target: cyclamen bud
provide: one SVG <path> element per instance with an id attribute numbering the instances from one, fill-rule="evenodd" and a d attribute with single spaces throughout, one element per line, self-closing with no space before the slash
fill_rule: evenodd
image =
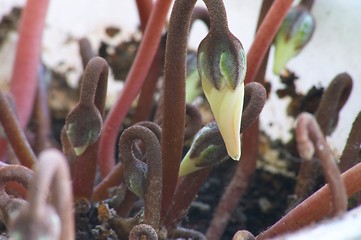
<path id="1" fill-rule="evenodd" d="M 66 120 L 66 131 L 69 141 L 72 145 L 77 156 L 81 155 L 86 151 L 87 147 L 95 142 L 99 138 L 102 127 L 102 119 L 101 115 L 95 105 L 78 104 L 68 116 Z"/>
<path id="2" fill-rule="evenodd" d="M 226 148 L 223 141 L 217 125 L 215 122 L 211 122 L 202 128 L 196 135 L 191 146 L 189 151 L 183 159 L 180 166 L 179 175 L 181 177 L 206 167 L 210 167 L 218 164 L 222 162 L 228 158 Z"/>
<path id="3" fill-rule="evenodd" d="M 315 21 L 309 10 L 301 6 L 297 6 L 290 9 L 275 38 L 275 53 L 273 73 L 278 74 L 285 68 L 285 66 L 289 60 L 298 54 L 309 41 L 311 38 L 315 28 Z"/>
<path id="4" fill-rule="evenodd" d="M 241 155 L 240 138 L 240 130 L 244 93 L 244 81 L 246 70 L 246 56 L 241 43 L 236 37 L 227 30 L 220 32 L 219 31 L 211 30 L 201 43 L 198 50 L 198 71 L 201 78 L 203 90 L 207 98 L 223 139 L 225 143 L 229 156 L 235 160 L 239 160 Z"/>

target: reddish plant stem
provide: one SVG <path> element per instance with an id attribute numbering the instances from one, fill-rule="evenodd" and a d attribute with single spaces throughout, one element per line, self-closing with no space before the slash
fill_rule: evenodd
<path id="1" fill-rule="evenodd" d="M 331 192 L 330 188 L 328 184 L 327 184 L 312 195 L 292 210 L 271 227 L 257 236 L 257 240 L 267 239 L 286 233 L 295 231 L 299 229 L 322 219 L 327 215 L 331 213 L 332 209 L 331 200 Z M 349 197 L 361 190 L 361 162 L 341 175 L 344 184 L 346 189 L 347 195 Z"/>
<path id="2" fill-rule="evenodd" d="M 104 117 L 105 103 L 107 87 L 108 71 L 108 65 L 105 60 L 99 57 L 94 57 L 88 64 L 83 76 L 79 102 L 77 106 L 84 105 L 94 105 L 100 113 L 103 119 Z M 74 199 L 77 200 L 84 198 L 90 200 L 93 192 L 96 170 L 98 151 L 99 139 L 94 142 L 94 143 L 87 147 L 86 151 L 76 159 L 76 164 L 72 170 L 73 176 L 73 189 Z M 68 122 L 70 114 L 67 119 Z"/>
<path id="3" fill-rule="evenodd" d="M 77 157 L 74 151 L 74 149 L 67 136 L 66 129 L 66 127 L 64 126 L 61 131 L 60 139 L 61 141 L 62 151 L 63 153 L 66 157 L 68 161 L 70 170 L 71 178 L 73 179 L 74 172 L 76 164 L 76 161 Z"/>
<path id="4" fill-rule="evenodd" d="M 129 240 L 139 240 L 143 239 L 150 240 L 157 240 L 158 238 L 158 236 L 156 230 L 151 226 L 147 224 L 139 224 L 135 226 L 134 226 L 130 232 L 129 235 Z"/>
<path id="5" fill-rule="evenodd" d="M 49 0 L 28 0 L 22 14 L 19 32 L 19 39 L 17 47 L 13 71 L 12 74 L 10 91 L 14 97 L 20 124 L 23 129 L 25 128 L 31 115 L 35 98 L 37 86 L 37 75 L 39 62 L 41 54 L 41 46 L 42 36 L 45 24 L 45 21 Z"/>
<path id="6" fill-rule="evenodd" d="M 5 185 L 9 182 L 15 182 L 21 184 L 26 190 L 33 176 L 33 172 L 29 169 L 23 166 L 17 165 L 9 165 L 7 166 L 2 166 L 0 169 L 0 203 L 1 219 L 4 224 L 8 227 L 10 223 L 10 216 L 20 209 L 26 202 L 24 199 L 16 198 L 9 196 L 5 189 Z"/>
<path id="7" fill-rule="evenodd" d="M 220 239 L 229 221 L 231 214 L 236 207 L 246 190 L 252 175 L 256 168 L 256 163 L 258 155 L 258 149 L 259 123 L 258 121 L 247 130 L 246 130 L 242 138 L 246 140 L 242 144 L 242 152 L 243 156 L 241 161 L 237 167 L 235 174 L 229 184 L 218 205 L 212 220 L 206 234 L 207 238 L 212 239 Z M 280 25 L 287 14 L 288 10 L 291 6 L 293 1 L 289 0 L 275 0 L 266 15 L 256 34 L 255 39 L 247 56 L 247 71 L 245 83 L 248 83 L 254 81 L 263 60 L 267 52 Z M 258 75 L 258 79 L 263 79 L 264 77 Z M 259 16 L 262 17 L 263 13 Z"/>
<path id="8" fill-rule="evenodd" d="M 129 217 L 129 215 L 132 209 L 133 209 L 134 203 L 137 199 L 138 197 L 132 192 L 128 189 L 127 189 L 125 193 L 125 195 L 124 199 L 120 205 L 116 207 L 115 208 L 116 211 L 118 216 L 123 217 Z"/>
<path id="9" fill-rule="evenodd" d="M 200 188 L 206 179 L 210 170 L 210 167 L 185 176 L 180 179 L 175 193 L 174 200 L 168 212 L 164 221 L 164 225 L 174 227 L 182 217 L 183 217 L 190 205 L 192 200 L 195 198 Z M 259 115 L 263 108 L 266 98 L 266 93 L 264 88 L 261 84 L 257 83 L 250 83 L 245 86 L 245 96 L 243 110 L 242 120 L 241 133 L 248 128 L 257 120 Z M 210 135 L 209 138 L 212 138 L 212 141 L 218 141 L 223 142 L 220 135 L 219 131 Z M 223 152 L 224 150 L 223 156 L 228 156 L 224 145 Z M 220 157 L 221 159 L 225 157 Z"/>
<path id="10" fill-rule="evenodd" d="M 247 188 L 249 184 L 252 175 L 256 167 L 256 161 L 258 154 L 258 147 L 259 125 L 257 121 L 248 129 L 243 133 L 245 134 L 241 137 L 248 140 L 242 142 L 242 158 L 231 181 L 227 187 L 215 211 L 214 216 L 208 228 L 206 235 L 208 240 L 216 240 L 220 239 L 228 223 L 232 213 L 238 204 L 240 200 Z"/>
<path id="11" fill-rule="evenodd" d="M 141 93 L 140 93 L 138 102 L 133 118 L 133 123 L 136 123 L 142 121 L 148 120 L 154 101 L 153 100 L 154 93 L 156 89 L 156 85 L 161 71 L 161 64 L 164 53 L 164 44 L 160 43 L 159 47 L 150 67 L 148 74 L 142 87 Z"/>
<path id="12" fill-rule="evenodd" d="M 315 118 L 320 127 L 321 130 L 324 135 L 330 135 L 337 125 L 340 110 L 341 110 L 348 98 L 351 92 L 353 83 L 351 77 L 347 73 L 343 73 L 337 75 L 331 82 L 323 94 L 317 110 L 315 113 Z M 295 200 L 290 204 L 292 205 L 303 200 L 314 192 L 317 183 L 317 179 L 322 175 L 321 167 L 317 159 L 311 159 L 306 161 L 302 161 L 297 178 L 294 194 Z"/>
<path id="13" fill-rule="evenodd" d="M 138 103 L 133 118 L 133 124 L 141 121 L 148 120 L 149 115 L 152 107 L 154 93 L 156 88 L 156 84 L 160 73 L 160 65 L 161 57 L 165 52 L 160 49 L 163 49 L 162 44 L 160 44 L 152 62 L 149 70 L 143 85 L 141 92 L 139 96 Z M 137 0 L 136 2 L 141 24 L 141 29 L 144 33 L 153 5 L 152 0 Z"/>
<path id="14" fill-rule="evenodd" d="M 339 113 L 348 99 L 350 95 L 352 89 L 353 83 L 352 79 L 350 75 L 346 73 L 341 73 L 336 76 L 331 82 L 323 94 L 320 102 L 316 112 L 315 113 L 315 117 L 322 131 L 326 135 L 330 135 L 334 129 L 337 125 L 339 116 Z"/>
<path id="15" fill-rule="evenodd" d="M 72 210 L 73 203 L 69 171 L 65 158 L 58 150 L 50 149 L 41 153 L 39 157 L 39 163 L 29 188 L 28 199 L 29 204 L 19 216 L 16 221 L 29 221 L 30 219 L 29 225 L 33 225 L 37 222 L 44 222 L 43 226 L 49 225 L 48 221 L 52 220 L 48 212 L 47 203 L 49 192 L 49 187 L 52 195 L 52 201 L 55 209 L 61 220 L 61 233 L 60 240 L 69 240 L 74 239 L 75 235 L 74 229 L 75 231 L 74 220 Z"/>
<path id="16" fill-rule="evenodd" d="M 186 104 L 186 124 L 184 134 L 184 142 L 185 142 L 191 139 L 202 127 L 202 117 L 198 109 L 194 106 L 190 104 Z"/>
<path id="17" fill-rule="evenodd" d="M 351 132 L 350 133 L 348 137 L 346 145 L 340 158 L 340 162 L 339 165 L 341 172 L 344 172 L 352 167 L 358 163 L 361 162 L 361 157 L 360 153 L 361 149 L 361 112 L 359 112 L 352 126 Z"/>
<path id="18" fill-rule="evenodd" d="M 89 40 L 86 38 L 81 38 L 78 43 L 79 47 L 79 51 L 81 58 L 84 71 L 87 65 L 90 60 L 91 59 L 96 56 L 93 50 Z"/>
<path id="19" fill-rule="evenodd" d="M 262 23 L 255 37 L 255 39 L 247 55 L 247 72 L 246 76 L 245 83 L 250 83 L 248 82 L 254 81 L 256 75 L 261 65 L 263 59 L 266 54 L 268 49 L 272 42 L 274 37 L 288 12 L 293 2 L 292 0 L 275 0 Z"/>
<path id="20" fill-rule="evenodd" d="M 99 168 L 101 176 L 104 177 L 111 171 L 115 164 L 114 154 L 118 131 L 133 101 L 138 94 L 142 86 L 157 50 L 160 41 L 163 28 L 167 15 L 168 10 L 172 1 L 170 0 L 158 0 L 152 9 L 151 15 L 142 41 L 140 45 L 134 62 L 126 79 L 124 88 L 119 98 L 114 106 L 109 113 L 104 124 L 103 132 L 100 139 L 98 156 Z"/>
<path id="21" fill-rule="evenodd" d="M 92 199 L 93 202 L 99 202 L 109 198 L 108 189 L 111 187 L 117 186 L 118 185 L 123 181 L 124 167 L 121 163 L 118 163 L 106 177 L 95 187 L 93 192 Z"/>
<path id="22" fill-rule="evenodd" d="M 174 4 L 169 23 L 169 27 L 166 48 L 164 80 L 163 120 L 162 143 L 162 160 L 164 158 L 163 171 L 164 182 L 168 183 L 163 185 L 162 212 L 162 216 L 165 216 L 172 202 L 177 182 L 179 169 L 182 153 L 185 124 L 185 90 L 186 68 L 187 42 L 187 37 L 189 34 L 191 19 L 196 0 L 177 0 Z M 216 1 L 204 0 L 210 14 L 211 30 L 218 33 L 223 33 L 223 30 L 228 29 L 226 13 L 223 1 Z"/>
<path id="23" fill-rule="evenodd" d="M 163 164 L 163 180 L 164 182 L 162 192 L 162 210 L 161 217 L 165 216 L 173 200 L 174 191 L 176 187 L 182 151 L 185 125 L 185 83 L 186 73 L 185 69 L 187 46 L 187 37 L 189 32 L 191 16 L 196 0 L 189 1 L 187 0 L 179 0 L 174 2 L 172 13 L 170 18 L 169 25 L 166 48 L 164 80 L 163 118 L 162 122 L 163 128 L 161 145 Z"/>
<path id="24" fill-rule="evenodd" d="M 153 1 L 151 0 L 136 0 L 137 7 L 140 20 L 141 24 L 141 29 L 144 33 L 144 31 L 146 28 L 147 23 L 150 16 L 153 5 Z"/>
<path id="25" fill-rule="evenodd" d="M 258 70 L 254 80 L 256 82 L 258 82 L 264 86 L 265 86 L 265 75 L 267 67 L 268 59 L 269 54 L 271 45 L 268 48 L 266 53 Z M 275 0 L 263 0 L 261 7 L 261 8 L 258 21 L 257 24 L 257 28 L 258 30 L 267 13 L 272 5 L 274 1 Z"/>
<path id="26" fill-rule="evenodd" d="M 322 169 L 323 167 L 324 176 L 328 183 L 330 187 L 332 195 L 333 209 L 333 215 L 336 216 L 343 214 L 347 208 L 347 197 L 345 188 L 341 179 L 340 172 L 337 165 L 336 160 L 324 137 L 320 128 L 315 119 L 311 114 L 307 113 L 302 113 L 297 117 L 296 130 L 296 138 L 298 150 L 300 154 L 306 161 L 312 159 L 314 152 L 321 163 Z"/>
<path id="27" fill-rule="evenodd" d="M 167 228 L 174 228 L 178 224 L 180 219 L 183 217 L 185 212 L 198 193 L 200 188 L 204 183 L 208 176 L 211 168 L 206 168 L 190 174 L 180 179 L 174 196 L 174 200 L 166 216 L 163 221 L 163 223 Z"/>
<path id="28" fill-rule="evenodd" d="M 36 164 L 36 157 L 31 148 L 29 144 L 18 120 L 10 106 L 8 101 L 3 93 L 0 90 L 0 106 L 1 112 L 0 117 L 0 121 L 5 132 L 8 140 L 13 148 L 16 155 L 22 165 L 26 167 L 31 168 Z"/>
<path id="29" fill-rule="evenodd" d="M 125 172 L 140 166 L 141 161 L 135 157 L 132 148 L 135 140 L 141 140 L 144 144 L 146 148 L 146 152 L 145 154 L 147 161 L 146 167 L 147 169 L 146 173 L 145 186 L 139 186 L 144 188 L 144 200 L 145 204 L 144 215 L 144 223 L 148 224 L 158 231 L 160 218 L 160 210 L 162 183 L 162 165 L 159 140 L 153 132 L 146 127 L 139 125 L 134 125 L 123 132 L 119 142 L 119 151 L 122 157 L 124 164 L 125 173 L 124 174 L 125 178 L 131 178 L 135 179 L 137 173 L 135 171 L 129 172 Z M 141 181 L 144 175 L 138 175 L 137 181 Z"/>
<path id="30" fill-rule="evenodd" d="M 51 119 L 49 111 L 48 102 L 48 88 L 46 76 L 46 70 L 44 65 L 41 65 L 41 68 L 39 72 L 39 78 L 36 98 L 34 108 L 34 119 L 36 127 L 35 146 L 34 148 L 36 153 L 37 154 L 46 149 L 54 145 L 54 141 L 52 137 L 51 128 Z"/>

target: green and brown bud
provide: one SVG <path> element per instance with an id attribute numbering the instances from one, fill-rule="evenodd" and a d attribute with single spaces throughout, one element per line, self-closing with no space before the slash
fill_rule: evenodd
<path id="1" fill-rule="evenodd" d="M 196 135 L 191 146 L 189 151 L 183 159 L 180 166 L 179 175 L 181 177 L 196 171 L 203 168 L 208 167 L 214 166 L 222 162 L 228 158 L 226 147 L 222 139 L 220 132 L 216 123 L 212 122 L 202 128 Z"/>
<path id="2" fill-rule="evenodd" d="M 88 146 L 94 143 L 99 138 L 103 123 L 101 115 L 97 109 L 94 104 L 87 105 L 83 104 L 78 104 L 70 113 L 67 118 L 65 124 L 67 136 L 70 142 L 74 149 L 75 154 L 78 156 L 82 155 L 86 150 Z"/>
<path id="3" fill-rule="evenodd" d="M 291 8 L 289 12 L 281 26 L 275 38 L 275 50 L 274 65 L 273 72 L 276 74 L 280 74 L 285 67 L 288 61 L 299 53 L 303 48 L 310 40 L 313 34 L 315 27 L 315 21 L 309 10 L 302 6 L 298 6 Z"/>
<path id="4" fill-rule="evenodd" d="M 210 31 L 209 33 L 201 43 L 198 50 L 198 71 L 201 78 L 203 90 L 206 96 L 226 146 L 229 156 L 235 160 L 239 160 L 241 155 L 240 138 L 239 134 L 240 130 L 244 93 L 244 81 L 246 70 L 246 56 L 240 41 L 227 30 L 222 32 Z"/>

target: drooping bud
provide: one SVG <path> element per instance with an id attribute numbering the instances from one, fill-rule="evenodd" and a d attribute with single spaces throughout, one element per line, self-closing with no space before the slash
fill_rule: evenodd
<path id="1" fill-rule="evenodd" d="M 244 92 L 244 81 L 246 70 L 246 57 L 242 45 L 238 39 L 227 30 L 221 33 L 214 31 L 210 31 L 208 35 L 204 38 L 199 47 L 198 52 L 198 71 L 201 78 L 203 90 L 207 98 L 223 139 L 225 143 L 229 156 L 235 160 L 239 160 L 241 155 L 240 138 L 240 131 Z"/>
<path id="2" fill-rule="evenodd" d="M 227 151 L 225 145 L 223 141 L 217 125 L 215 122 L 211 122 L 202 128 L 196 135 L 191 146 L 189 151 L 183 159 L 180 166 L 179 175 L 181 177 L 206 167 L 210 167 L 218 164 L 222 162 L 228 158 Z"/>
<path id="3" fill-rule="evenodd" d="M 78 104 L 68 116 L 66 120 L 66 130 L 67 136 L 74 149 L 75 154 L 78 156 L 82 155 L 86 150 L 88 146 L 92 144 L 99 138 L 102 127 L 102 119 L 101 115 L 95 105 Z"/>
<path id="4" fill-rule="evenodd" d="M 298 6 L 291 8 L 280 28 L 275 38 L 275 53 L 273 73 L 280 74 L 285 67 L 288 61 L 299 53 L 303 48 L 307 44 L 311 38 L 315 28 L 315 21 L 309 10 L 302 6 Z"/>

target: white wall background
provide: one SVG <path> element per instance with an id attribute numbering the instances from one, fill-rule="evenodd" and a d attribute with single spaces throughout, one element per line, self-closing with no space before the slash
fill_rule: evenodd
<path id="1" fill-rule="evenodd" d="M 361 109 L 361 84 L 360 80 L 361 74 L 361 38 L 360 34 L 361 24 L 361 0 L 316 0 L 312 10 L 317 22 L 316 30 L 312 39 L 307 47 L 294 59 L 289 63 L 288 67 L 299 75 L 296 88 L 301 92 L 306 92 L 312 85 L 325 86 L 339 73 L 347 72 L 354 78 L 354 88 L 350 98 L 341 113 L 339 125 L 329 140 L 337 152 L 341 152 L 353 121 L 357 114 Z M 74 40 L 87 35 L 95 48 L 100 37 L 104 37 L 104 25 L 119 26 L 123 32 L 121 38 L 127 38 L 135 29 L 138 22 L 138 17 L 134 0 L 51 0 L 43 43 L 43 59 L 50 66 L 59 67 L 59 62 L 66 62 L 60 67 L 65 68 L 70 66 L 81 70 L 77 46 Z M 261 0 L 225 0 L 231 30 L 242 42 L 246 51 L 249 50 L 254 34 L 259 9 L 261 4 Z M 274 137 L 285 140 L 289 137 L 288 133 L 293 124 L 293 120 L 285 117 L 285 110 L 288 100 L 279 100 L 273 92 L 280 87 L 279 79 L 271 73 L 272 63 L 272 53 L 266 77 L 272 82 L 273 91 L 261 116 L 261 127 Z M 23 5 L 25 0 L 0 0 L 0 16 L 8 11 L 12 5 Z M 206 33 L 205 28 L 200 23 L 198 31 L 192 31 L 191 40 L 191 46 L 195 48 Z M 8 78 L 8 69 L 2 67 L 0 78 Z M 76 71 L 68 77 L 73 81 L 78 78 L 79 72 Z M 3 58 L 0 53 L 0 65 L 4 64 Z M 7 63 L 11 57 L 7 54 Z M 120 91 L 116 86 L 115 91 Z M 268 126 L 271 121 L 273 126 Z"/>

